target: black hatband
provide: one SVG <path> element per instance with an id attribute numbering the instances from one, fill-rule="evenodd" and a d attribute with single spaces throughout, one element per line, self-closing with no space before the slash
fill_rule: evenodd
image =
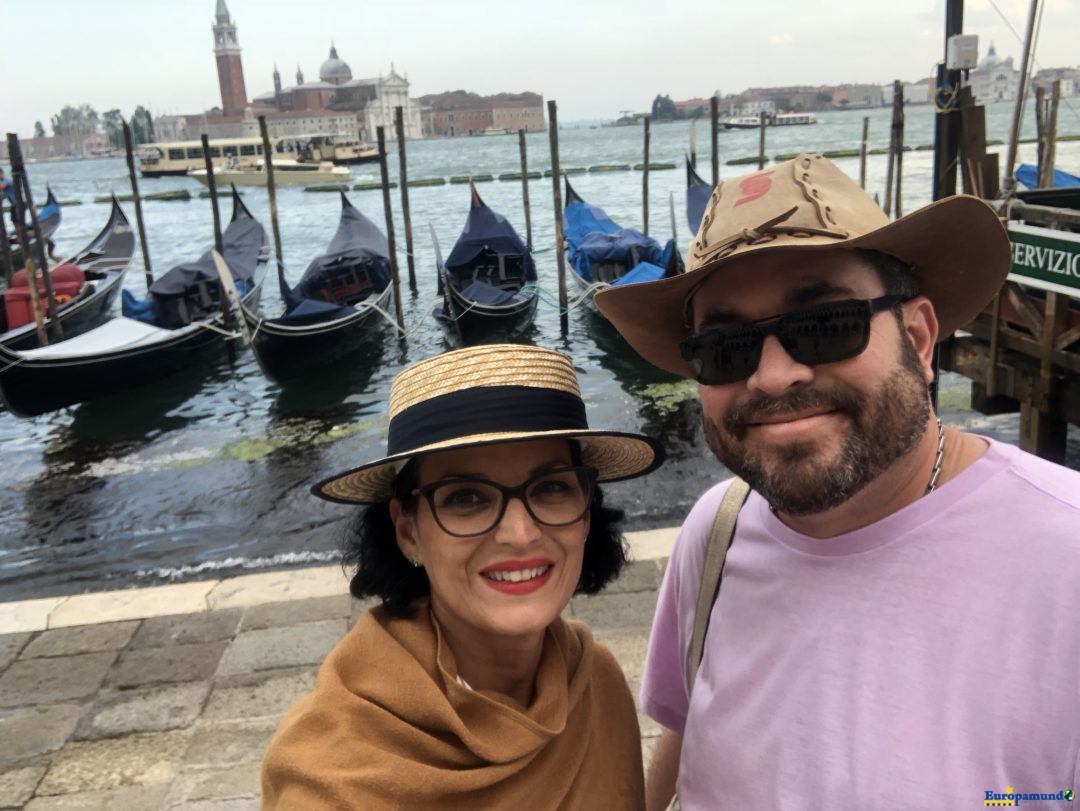
<path id="1" fill-rule="evenodd" d="M 387 452 L 390 456 L 435 443 L 477 434 L 588 429 L 584 404 L 579 396 L 559 390 L 522 386 L 472 387 L 432 398 L 405 409 L 390 420 Z"/>

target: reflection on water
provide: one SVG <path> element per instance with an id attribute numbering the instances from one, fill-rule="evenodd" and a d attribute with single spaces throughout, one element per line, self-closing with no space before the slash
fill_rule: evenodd
<path id="1" fill-rule="evenodd" d="M 452 245 L 467 217 L 468 187 L 449 185 L 410 190 L 418 292 L 408 291 L 401 222 L 397 227 L 407 339 L 388 326 L 359 352 L 287 389 L 267 382 L 248 349 L 206 353 L 170 379 L 26 422 L 0 412 L 0 445 L 4 462 L 0 492 L 0 600 L 158 582 L 164 579 L 214 577 L 271 566 L 333 560 L 350 508 L 311 498 L 307 488 L 325 476 L 384 454 L 387 398 L 391 379 L 406 364 L 446 350 L 445 337 L 430 315 L 435 291 L 435 260 L 427 225 L 434 227 L 443 246 Z M 550 178 L 529 186 L 539 280 L 543 295 L 531 333 L 524 339 L 572 355 L 593 426 L 650 433 L 666 442 L 670 461 L 653 477 L 607 486 L 609 501 L 625 509 L 632 529 L 677 524 L 700 493 L 724 474 L 704 446 L 695 386 L 658 371 L 637 357 L 604 319 L 582 308 L 570 314 L 564 335 L 558 313 Z M 100 229 L 108 210 L 91 198 L 128 184 L 122 160 L 37 164 L 30 169 L 35 189 L 49 182 L 61 198 L 84 200 L 83 206 L 67 208 L 56 236 L 59 254 L 79 248 Z M 468 138 L 409 143 L 410 176 L 420 178 L 518 170 L 517 138 Z M 294 284 L 312 257 L 323 250 L 338 221 L 339 197 L 280 189 L 278 203 L 288 279 Z M 177 203 L 147 202 L 144 207 L 155 274 L 202 252 L 212 238 L 209 200 Z M 559 133 L 564 167 L 639 162 L 639 128 L 566 129 Z M 858 146 L 863 112 L 822 114 L 822 125 L 769 131 L 769 153 Z M 641 226 L 641 173 L 577 174 L 574 189 L 626 226 Z M 965 410 L 966 383 L 947 375 L 945 419 L 1015 442 L 1017 419 L 1012 414 L 989 418 Z M 660 239 L 669 237 L 668 197 L 675 194 L 678 244 L 687 245 L 681 170 L 650 176 L 650 206 Z M 932 152 L 913 152 L 904 158 L 906 211 L 928 200 Z M 656 124 L 652 130 L 652 160 L 679 163 L 689 140 L 687 124 Z M 483 198 L 524 232 L 520 182 L 484 184 Z M 721 134 L 723 160 L 756 153 L 757 132 Z M 930 109 L 911 108 L 906 123 L 911 144 L 932 141 Z M 353 191 L 349 197 L 367 215 L 383 223 L 381 193 Z M 547 133 L 529 135 L 530 169 L 547 168 Z M 871 147 L 887 145 L 889 110 L 871 111 Z M 243 198 L 255 216 L 269 227 L 266 193 L 250 188 Z M 1002 137 L 1012 111 L 1000 104 L 988 114 L 988 136 Z M 1058 144 L 1059 165 L 1080 168 L 1080 142 Z M 873 156 L 867 168 L 871 192 L 884 186 L 885 156 Z M 184 177 L 142 182 L 147 191 L 198 187 Z M 262 312 L 273 315 L 282 309 L 276 284 L 264 289 Z M 139 297 L 146 289 L 138 261 L 124 283 Z M 377 167 L 354 167 L 354 181 L 376 180 Z M 1080 440 L 1072 429 L 1069 463 L 1080 467 Z M 723 167 L 722 177 L 742 174 L 744 167 Z M 1024 145 L 1020 157 L 1030 161 L 1035 147 Z M 857 160 L 838 162 L 854 175 Z"/>

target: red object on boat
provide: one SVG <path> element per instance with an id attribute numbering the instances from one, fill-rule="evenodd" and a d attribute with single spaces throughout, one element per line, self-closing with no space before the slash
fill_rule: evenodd
<path id="1" fill-rule="evenodd" d="M 9 287 L 3 294 L 8 330 L 13 329 L 32 322 L 34 319 L 26 268 L 13 274 Z M 85 283 L 85 274 L 75 264 L 66 263 L 50 270 L 50 277 L 58 304 L 62 304 L 76 296 Z M 38 291 L 41 298 L 42 306 L 46 308 L 44 280 L 38 277 Z"/>

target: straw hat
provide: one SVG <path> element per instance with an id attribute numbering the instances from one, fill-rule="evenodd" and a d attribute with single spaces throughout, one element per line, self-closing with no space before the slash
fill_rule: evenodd
<path id="1" fill-rule="evenodd" d="M 867 249 L 890 254 L 913 266 L 922 293 L 933 303 L 940 325 L 939 340 L 971 321 L 1002 286 L 1012 261 L 1008 235 L 994 211 L 978 198 L 962 195 L 945 198 L 892 222 L 876 203 L 832 162 L 816 154 L 801 154 L 794 159 L 755 173 L 722 181 L 712 193 L 696 237 L 689 249 L 686 273 L 663 280 L 608 288 L 595 296 L 601 310 L 637 352 L 658 367 L 685 377 L 694 377 L 681 355 L 678 343 L 691 332 L 686 315 L 690 298 L 707 277 L 733 260 L 762 251 L 790 250 Z"/>
<path id="2" fill-rule="evenodd" d="M 395 477 L 408 460 L 431 452 L 523 440 L 566 437 L 578 440 L 582 450 L 582 463 L 599 470 L 599 482 L 612 482 L 642 475 L 658 468 L 664 458 L 663 448 L 655 439 L 639 434 L 589 429 L 574 367 L 567 356 L 548 349 L 519 345 L 485 345 L 449 352 L 417 362 L 398 374 L 391 385 L 390 418 L 386 456 L 326 479 L 313 487 L 311 492 L 327 500 L 345 503 L 375 503 L 392 498 Z"/>

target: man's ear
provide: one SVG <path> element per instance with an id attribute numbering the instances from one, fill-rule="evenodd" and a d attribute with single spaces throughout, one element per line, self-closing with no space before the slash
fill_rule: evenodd
<path id="1" fill-rule="evenodd" d="M 414 516 L 403 508 L 405 507 L 400 500 L 395 498 L 389 502 L 389 511 L 391 520 L 395 527 L 395 540 L 401 552 L 410 562 L 422 560 L 416 538 L 416 524 Z"/>
<path id="2" fill-rule="evenodd" d="M 923 365 L 925 372 L 925 379 L 928 386 L 933 380 L 933 350 L 938 338 L 939 325 L 933 305 L 926 296 L 920 295 L 902 304 L 903 319 L 906 336 L 913 346 Z"/>

